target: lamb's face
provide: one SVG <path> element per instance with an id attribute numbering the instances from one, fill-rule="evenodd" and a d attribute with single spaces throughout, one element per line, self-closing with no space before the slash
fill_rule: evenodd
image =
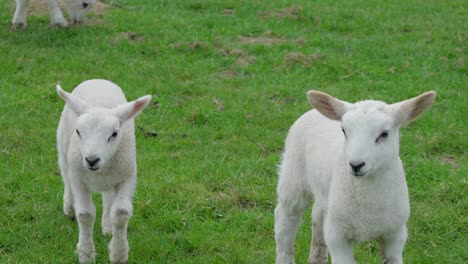
<path id="1" fill-rule="evenodd" d="M 110 113 L 94 112 L 90 112 L 82 115 L 78 118 L 75 131 L 74 132 L 79 139 L 80 152 L 83 160 L 83 165 L 90 170 L 96 171 L 103 167 L 112 158 L 118 147 L 121 136 L 119 133 L 120 123 L 119 119 Z"/>
<path id="2" fill-rule="evenodd" d="M 348 171 L 350 175 L 357 176 L 372 175 L 377 172 L 386 169 L 399 155 L 399 130 L 394 124 L 389 106 L 382 103 L 378 103 L 374 101 L 371 106 L 364 103 L 357 103 L 348 111 L 342 116 L 342 123 L 343 135 L 345 138 L 345 151 Z"/>
<path id="3" fill-rule="evenodd" d="M 95 3 L 95 0 L 68 0 L 66 1 L 69 11 L 70 15 L 74 23 L 79 23 L 83 22 L 84 19 L 89 11 Z"/>
<path id="4" fill-rule="evenodd" d="M 343 131 L 345 138 L 345 147 L 347 167 L 350 174 L 356 176 L 373 175 L 385 170 L 394 164 L 396 159 L 399 159 L 399 127 L 414 120 L 430 107 L 434 101 L 436 93 L 431 91 L 410 99 L 389 105 L 383 102 L 370 100 L 363 101 L 353 104 L 339 100 L 325 93 L 312 90 L 307 93 L 307 97 L 310 103 L 323 115 L 332 120 L 341 121 Z"/>

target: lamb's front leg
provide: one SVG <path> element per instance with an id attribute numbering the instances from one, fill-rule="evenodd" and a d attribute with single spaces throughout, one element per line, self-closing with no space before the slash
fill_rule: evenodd
<path id="1" fill-rule="evenodd" d="M 95 257 L 95 249 L 93 241 L 93 228 L 96 214 L 96 210 L 94 205 L 92 199 L 91 193 L 88 187 L 77 177 L 71 177 L 70 181 L 75 201 L 75 211 L 79 226 L 79 241 L 77 245 L 77 251 L 79 258 L 80 263 L 88 263 L 94 261 Z"/>
<path id="2" fill-rule="evenodd" d="M 114 203 L 115 198 L 115 194 L 113 190 L 108 192 L 104 192 L 102 193 L 103 205 L 103 213 L 101 222 L 101 226 L 103 235 L 110 235 L 112 232 L 112 224 L 110 218 L 111 210 Z"/>
<path id="3" fill-rule="evenodd" d="M 324 235 L 326 243 L 328 247 L 330 253 L 331 259 L 332 264 L 357 264 L 354 258 L 354 254 L 352 245 L 352 241 L 344 237 L 344 233 L 341 227 L 327 220 L 325 223 Z"/>
<path id="4" fill-rule="evenodd" d="M 403 260 L 402 256 L 404 247 L 407 237 L 407 230 L 405 225 L 399 231 L 393 234 L 383 237 L 381 243 L 382 259 L 382 263 L 387 264 L 402 264 Z"/>
<path id="5" fill-rule="evenodd" d="M 23 29 L 27 27 L 26 16 L 27 18 L 27 7 L 29 0 L 16 0 L 16 8 L 14 16 L 12 22 L 13 26 L 15 29 L 22 28 L 24 28 Z"/>
<path id="6" fill-rule="evenodd" d="M 49 11 L 50 11 L 52 25 L 57 26 L 67 27 L 68 24 L 62 13 L 58 4 L 57 0 L 48 0 Z"/>
<path id="7" fill-rule="evenodd" d="M 310 264 L 328 264 L 328 251 L 327 246 L 325 243 L 323 232 L 324 228 L 324 221 L 326 213 L 326 209 L 324 205 L 318 201 L 316 201 L 313 208 L 312 213 L 312 240 L 308 262 Z"/>
<path id="8" fill-rule="evenodd" d="M 126 181 L 116 186 L 115 198 L 114 203 L 111 209 L 112 237 L 109 245 L 110 253 L 110 259 L 111 263 L 127 263 L 128 259 L 129 245 L 128 246 L 127 233 L 128 222 L 132 214 L 133 208 L 132 203 L 132 199 L 136 183 L 136 177 L 132 177 Z"/>

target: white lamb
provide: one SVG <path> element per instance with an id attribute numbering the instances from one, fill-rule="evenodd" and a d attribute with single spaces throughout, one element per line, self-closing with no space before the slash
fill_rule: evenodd
<path id="1" fill-rule="evenodd" d="M 67 6 L 71 17 L 74 23 L 81 23 L 95 2 L 95 0 L 64 0 Z M 14 28 L 27 28 L 26 16 L 27 18 L 27 6 L 30 0 L 16 0 L 16 8 L 14 16 L 12 22 Z M 66 27 L 68 24 L 61 11 L 57 0 L 47 0 L 50 12 L 52 25 Z"/>
<path id="2" fill-rule="evenodd" d="M 328 264 L 328 249 L 333 264 L 348 264 L 355 263 L 352 242 L 368 241 L 377 239 L 381 242 L 382 260 L 385 264 L 403 263 L 402 254 L 407 235 L 406 224 L 410 212 L 408 192 L 403 167 L 399 155 L 399 127 L 413 120 L 433 104 L 435 92 L 431 91 L 414 98 L 387 106 L 384 102 L 368 100 L 351 104 L 334 98 L 327 94 L 316 91 L 308 91 L 307 96 L 309 101 L 316 109 L 306 113 L 295 122 L 288 133 L 284 152 L 279 170 L 279 180 L 277 190 L 278 200 L 275 216 L 276 264 L 294 263 L 294 241 L 304 210 L 308 208 L 313 199 L 312 220 L 313 236 L 308 263 Z"/>
<path id="3" fill-rule="evenodd" d="M 93 228 L 96 212 L 91 195 L 93 191 L 102 192 L 103 202 L 102 231 L 104 235 L 112 233 L 112 239 L 109 245 L 111 263 L 127 263 L 129 248 L 127 238 L 127 225 L 132 213 L 132 199 L 136 185 L 136 151 L 134 129 L 134 118 L 147 106 L 152 97 L 148 95 L 128 103 L 123 92 L 117 85 L 105 80 L 88 80 L 77 86 L 71 94 L 64 91 L 57 84 L 57 92 L 66 103 L 57 129 L 58 161 L 64 183 L 64 199 L 63 208 L 65 215 L 72 217 L 76 216 L 79 226 L 79 241 L 77 247 L 80 263 L 91 262 L 95 257 L 95 250 L 93 240 Z"/>

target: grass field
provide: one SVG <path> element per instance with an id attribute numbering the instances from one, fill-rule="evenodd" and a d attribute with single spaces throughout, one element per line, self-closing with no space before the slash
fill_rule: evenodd
<path id="1" fill-rule="evenodd" d="M 55 132 L 63 105 L 55 91 L 55 84 L 60 83 L 67 92 L 86 79 L 99 78 L 109 79 L 121 86 L 130 100 L 146 94 L 154 95 L 152 103 L 137 119 L 137 132 L 139 181 L 134 201 L 134 214 L 129 227 L 130 263 L 273 263 L 275 254 L 273 227 L 273 212 L 275 205 L 276 169 L 288 129 L 299 116 L 310 109 L 304 93 L 310 89 L 319 89 L 350 102 L 368 98 L 396 102 L 433 89 L 438 93 L 435 105 L 421 119 L 402 130 L 401 155 L 406 171 L 411 200 L 412 214 L 409 221 L 409 237 L 404 254 L 405 263 L 468 263 L 467 129 L 468 97 L 466 56 L 468 39 L 468 3 L 463 0 L 442 1 L 436 0 L 381 1 L 371 0 L 302 0 L 248 1 L 226 0 L 107 0 L 96 13 L 90 14 L 87 24 L 64 29 L 50 27 L 48 12 L 34 12 L 28 19 L 28 30 L 12 31 L 11 24 L 14 8 L 12 1 L 0 1 L 0 139 L 0 263 L 72 263 L 78 260 L 74 252 L 78 237 L 78 225 L 62 214 L 63 184 L 58 172 Z M 306 214 L 296 242 L 296 261 L 306 263 L 310 241 L 310 209 Z M 107 238 L 100 234 L 100 195 L 94 199 L 98 209 L 98 220 L 94 230 L 98 264 L 108 262 Z M 358 263 L 379 263 L 377 243 L 362 243 L 355 250 Z"/>

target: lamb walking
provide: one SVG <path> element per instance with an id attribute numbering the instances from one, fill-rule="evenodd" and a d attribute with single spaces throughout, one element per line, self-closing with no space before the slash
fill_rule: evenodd
<path id="1" fill-rule="evenodd" d="M 96 210 L 91 197 L 91 192 L 101 192 L 103 197 L 103 204 L 102 229 L 103 234 L 113 234 L 109 245 L 110 253 L 110 262 L 115 263 L 127 263 L 129 248 L 127 238 L 127 226 L 132 213 L 132 199 L 136 186 L 137 169 L 136 164 L 136 151 L 134 129 L 134 119 L 150 102 L 151 96 L 147 95 L 128 103 L 123 92 L 117 85 L 105 80 L 88 80 L 77 86 L 71 94 L 64 91 L 57 84 L 57 91 L 59 95 L 66 103 L 58 127 L 57 133 L 58 161 L 64 184 L 64 197 L 63 208 L 65 215 L 77 218 L 79 226 L 79 238 L 77 249 L 80 263 L 85 263 L 93 261 L 95 257 L 95 249 L 93 239 L 93 230 L 96 214 Z"/>
<path id="2" fill-rule="evenodd" d="M 74 23 L 80 23 L 84 21 L 84 19 L 91 8 L 95 4 L 95 0 L 66 0 L 65 2 L 69 11 L 69 13 Z M 15 29 L 21 28 L 25 29 L 27 26 L 27 7 L 30 0 L 16 0 L 16 7 L 12 23 Z M 49 8 L 51 19 L 51 23 L 55 26 L 67 27 L 68 23 L 63 15 L 57 0 L 47 0 Z"/>
<path id="3" fill-rule="evenodd" d="M 399 130 L 401 126 L 412 121 L 432 105 L 436 94 L 432 91 L 411 99 L 390 105 L 383 102 L 368 100 L 352 104 L 337 99 L 319 91 L 308 91 L 307 96 L 309 101 L 315 109 L 308 112 L 298 119 L 289 130 L 279 171 L 279 180 L 277 188 L 278 202 L 275 213 L 276 264 L 294 263 L 294 241 L 304 210 L 308 208 L 313 200 L 312 219 L 313 238 L 308 262 L 316 264 L 328 264 L 328 250 L 333 264 L 355 264 L 352 242 L 360 242 L 378 239 L 381 243 L 382 262 L 386 264 L 403 264 L 402 252 L 407 238 L 406 224 L 410 211 L 408 193 L 403 167 L 399 155 Z"/>

